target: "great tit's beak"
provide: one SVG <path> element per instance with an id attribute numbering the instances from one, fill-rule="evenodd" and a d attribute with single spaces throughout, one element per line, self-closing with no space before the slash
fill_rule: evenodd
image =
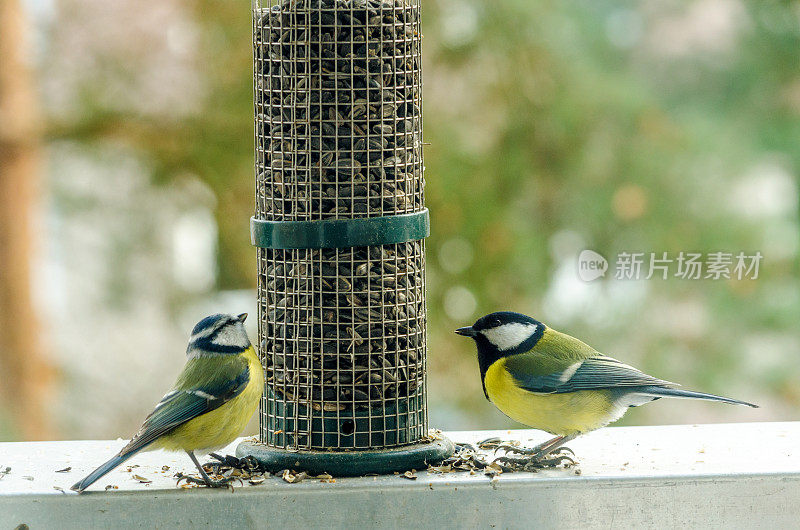
<path id="1" fill-rule="evenodd" d="M 455 330 L 455 333 L 463 336 L 472 337 L 474 338 L 477 334 L 477 332 L 470 326 L 466 326 L 468 327 L 462 327 Z"/>
<path id="2" fill-rule="evenodd" d="M 242 313 L 237 316 L 237 318 L 240 322 L 244 323 L 248 315 L 247 313 Z"/>

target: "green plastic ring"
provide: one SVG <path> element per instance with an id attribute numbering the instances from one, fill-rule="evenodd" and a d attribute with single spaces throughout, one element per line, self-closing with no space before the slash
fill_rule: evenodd
<path id="1" fill-rule="evenodd" d="M 393 244 L 424 239 L 430 234 L 429 210 L 425 209 L 418 212 L 380 217 L 307 221 L 270 221 L 251 218 L 251 241 L 254 246 L 263 248 L 288 249 L 337 248 Z"/>
<path id="2" fill-rule="evenodd" d="M 411 445 L 378 450 L 340 451 L 294 451 L 266 446 L 250 441 L 243 441 L 237 446 L 236 456 L 240 458 L 252 457 L 264 468 L 273 474 L 286 469 L 305 471 L 313 475 L 328 473 L 334 476 L 360 476 L 368 474 L 387 474 L 412 470 L 427 469 L 428 465 L 437 465 L 455 452 L 454 443 L 442 435 L 435 439 Z"/>

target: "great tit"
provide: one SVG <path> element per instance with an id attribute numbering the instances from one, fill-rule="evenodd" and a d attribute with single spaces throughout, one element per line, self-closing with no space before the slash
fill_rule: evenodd
<path id="1" fill-rule="evenodd" d="M 621 418 L 628 409 L 664 397 L 701 399 L 757 407 L 750 403 L 711 394 L 675 389 L 676 384 L 650 376 L 629 365 L 602 354 L 576 338 L 559 332 L 528 316 L 513 312 L 495 312 L 481 318 L 472 325 L 454 330 L 457 334 L 473 338 L 477 346 L 480 373 L 485 396 L 507 416 L 526 425 L 558 436 L 532 449 L 511 450 L 541 459 L 581 434 L 603 427 Z"/>
<path id="2" fill-rule="evenodd" d="M 204 454 L 228 445 L 241 433 L 256 409 L 263 391 L 264 381 L 262 367 L 244 328 L 246 313 L 237 316 L 217 314 L 202 319 L 193 329 L 186 353 L 187 361 L 173 388 L 163 397 L 130 442 L 115 456 L 70 488 L 81 492 L 139 451 L 161 449 L 186 452 L 198 470 L 207 486 L 221 486 L 225 481 L 213 482 L 198 462 L 195 453 Z"/>

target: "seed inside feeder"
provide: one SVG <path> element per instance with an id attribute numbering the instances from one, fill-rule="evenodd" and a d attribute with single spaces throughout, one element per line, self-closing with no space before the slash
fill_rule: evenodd
<path id="1" fill-rule="evenodd" d="M 423 211 L 422 139 L 419 2 L 403 0 L 288 0 L 254 12 L 256 128 L 257 218 L 275 221 L 317 220 L 388 216 Z M 409 418 L 425 401 L 422 397 L 425 351 L 424 242 L 414 241 L 383 246 L 301 250 L 259 249 L 260 339 L 272 398 L 291 402 L 316 415 L 380 409 L 378 414 L 404 407 Z M 402 438 L 408 442 L 423 438 L 427 430 L 423 413 L 408 426 L 415 432 Z"/>

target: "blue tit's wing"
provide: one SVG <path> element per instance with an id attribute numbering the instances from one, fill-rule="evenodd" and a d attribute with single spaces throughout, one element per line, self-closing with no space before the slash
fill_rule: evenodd
<path id="1" fill-rule="evenodd" d="M 539 393 L 564 393 L 585 390 L 634 387 L 643 386 L 663 386 L 675 384 L 648 375 L 633 367 L 607 356 L 597 355 L 566 365 L 562 364 L 556 372 L 542 373 L 542 360 L 546 355 L 530 352 L 506 357 L 506 368 L 521 387 L 529 391 Z"/>
<path id="2" fill-rule="evenodd" d="M 247 362 L 234 358 L 226 362 L 209 364 L 209 359 L 195 359 L 188 362 L 178 381 L 176 388 L 166 394 L 147 418 L 138 432 L 127 446 L 122 449 L 120 455 L 132 453 L 144 448 L 160 437 L 186 422 L 219 407 L 239 395 L 247 386 L 250 376 Z M 196 384 L 189 384 L 192 380 Z"/>

